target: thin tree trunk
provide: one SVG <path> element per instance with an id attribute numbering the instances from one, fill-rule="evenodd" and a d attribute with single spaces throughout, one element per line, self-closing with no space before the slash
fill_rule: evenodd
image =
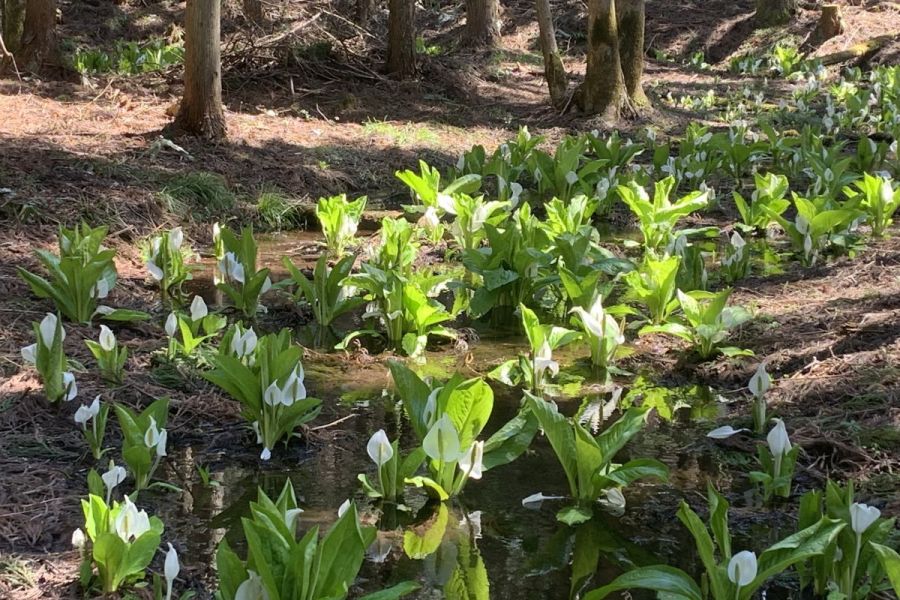
<path id="1" fill-rule="evenodd" d="M 579 106 L 586 112 L 592 114 L 602 114 L 605 118 L 614 119 L 619 117 L 627 99 L 627 95 L 620 56 L 615 0 L 588 0 L 588 42 L 586 76 L 579 95 Z"/>
<path id="2" fill-rule="evenodd" d="M 416 72 L 415 32 L 415 0 L 389 0 L 388 47 L 387 72 L 401 79 L 408 79 L 414 77 Z"/>
<path id="3" fill-rule="evenodd" d="M 14 54 L 17 53 L 20 46 L 24 23 L 25 9 L 25 0 L 3 0 L 0 4 L 2 8 L 0 15 L 2 22 L 2 37 L 7 51 Z"/>
<path id="4" fill-rule="evenodd" d="M 179 111 L 173 125 L 175 130 L 191 134 L 208 139 L 220 139 L 226 136 L 226 125 L 222 106 L 221 89 L 220 28 L 221 7 L 220 0 L 187 0 L 185 22 L 185 62 L 184 93 Z"/>
<path id="5" fill-rule="evenodd" d="M 645 7 L 645 0 L 616 0 L 616 7 L 618 23 L 619 49 L 622 69 L 629 100 L 636 107 L 645 107 L 650 105 L 649 100 L 643 91 L 642 80 L 644 65 Z"/>
<path id="6" fill-rule="evenodd" d="M 565 104 L 567 91 L 567 75 L 558 48 L 555 36 L 555 29 L 549 0 L 536 0 L 536 9 L 539 28 L 539 40 L 544 62 L 545 73 L 552 105 L 560 109 Z"/>
<path id="7" fill-rule="evenodd" d="M 467 17 L 465 40 L 466 44 L 475 47 L 492 47 L 498 45 L 501 39 L 500 22 L 500 9 L 498 0 L 466 0 L 466 19 Z"/>
<path id="8" fill-rule="evenodd" d="M 263 23 L 264 19 L 263 9 L 261 0 L 243 0 L 243 10 L 245 18 L 249 21 L 255 24 L 259 24 Z"/>
<path id="9" fill-rule="evenodd" d="M 27 0 L 25 6 L 25 14 L 19 50 L 14 53 L 19 70 L 37 72 L 46 66 L 52 65 L 59 66 L 57 42 L 55 34 L 56 12 L 56 0 Z"/>
<path id="10" fill-rule="evenodd" d="M 758 26 L 763 27 L 767 27 L 785 24 L 789 22 L 798 8 L 798 0 L 757 0 L 756 5 L 756 12 L 755 19 Z"/>
<path id="11" fill-rule="evenodd" d="M 356 9 L 357 13 L 356 15 L 358 24 L 362 26 L 368 25 L 377 8 L 376 0 L 357 0 Z"/>

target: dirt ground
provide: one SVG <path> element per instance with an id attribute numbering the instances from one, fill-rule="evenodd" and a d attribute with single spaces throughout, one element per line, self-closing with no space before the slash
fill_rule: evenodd
<path id="1" fill-rule="evenodd" d="M 312 2 L 299 13 L 271 7 L 268 23 L 259 28 L 246 25 L 235 7 L 226 4 L 224 91 L 229 140 L 217 145 L 177 139 L 185 154 L 157 144 L 180 94 L 179 70 L 131 78 L 99 77 L 84 81 L 0 79 L 0 473 L 0 599 L 68 598 L 77 596 L 77 554 L 68 547 L 71 530 L 79 524 L 78 498 L 85 494 L 84 476 L 90 463 L 71 421 L 75 406 L 47 407 L 32 369 L 23 369 L 19 349 L 32 341 L 31 321 L 38 321 L 51 305 L 34 299 L 14 269 L 38 269 L 32 250 L 52 247 L 58 224 L 81 220 L 109 225 L 120 279 L 111 301 L 118 307 L 152 307 L 156 297 L 145 278 L 136 243 L 157 229 L 183 223 L 198 247 L 208 244 L 208 220 L 259 220 L 253 202 L 260 190 L 276 188 L 306 207 L 325 194 L 369 195 L 373 207 L 395 207 L 407 197 L 392 175 L 396 169 L 414 168 L 418 159 L 444 167 L 475 143 L 491 149 L 523 125 L 553 141 L 565 133 L 596 127 L 572 109 L 560 115 L 547 103 L 531 2 L 505 1 L 503 48 L 479 54 L 455 47 L 462 4 L 447 4 L 420 16 L 424 41 L 443 50 L 421 58 L 421 76 L 414 82 L 395 82 L 379 72 L 383 49 L 377 37 L 346 22 L 349 6 Z M 868 246 L 860 255 L 805 270 L 793 264 L 781 275 L 743 281 L 733 299 L 752 308 L 758 317 L 738 341 L 765 359 L 777 381 L 771 395 L 780 412 L 791 417 L 805 472 L 816 481 L 831 476 L 857 479 L 864 493 L 886 499 L 885 513 L 900 515 L 900 234 Z M 787 35 L 801 44 L 816 25 L 816 5 L 806 2 L 788 33 L 752 30 L 753 0 L 678 1 L 648 0 L 647 55 L 660 51 L 674 61 L 647 60 L 646 79 L 655 110 L 619 127 L 626 132 L 651 124 L 675 136 L 689 120 L 707 116 L 669 108 L 658 100 L 661 93 L 689 94 L 746 80 L 724 73 L 729 58 L 767 45 Z M 158 325 L 144 324 L 119 330 L 120 341 L 130 348 L 128 383 L 105 397 L 132 403 L 165 395 L 172 396 L 171 435 L 185 443 L 213 433 L 235 441 L 243 431 L 234 404 L 203 383 L 172 391 L 150 376 L 151 353 L 163 337 Z M 183 2 L 113 3 L 63 1 L 60 34 L 73 45 L 107 47 L 117 38 L 169 35 L 183 12 Z M 203 222 L 169 212 L 159 193 L 176 175 L 199 170 L 220 174 L 237 197 L 237 208 Z M 875 36 L 900 32 L 900 8 L 893 2 L 870 0 L 843 6 L 847 32 L 811 50 L 814 56 L 826 55 Z M 679 365 L 670 346 L 655 364 L 672 382 L 704 381 L 739 399 L 751 373 L 723 359 L 700 367 Z M 583 70 L 584 13 L 554 1 L 572 87 Z M 331 46 L 325 59 L 298 60 L 289 50 L 324 42 Z M 85 373 L 79 380 L 81 398 L 91 398 L 105 386 Z M 900 56 L 899 40 L 879 51 L 870 62 L 896 62 Z M 694 70 L 683 63 L 696 51 L 703 51 L 713 70 Z M 278 30 L 315 17 L 294 39 L 276 39 Z M 67 341 L 68 356 L 90 363 L 86 348 Z M 284 325 L 303 322 L 299 315 L 286 310 L 274 316 Z M 95 336 L 86 329 L 67 325 L 73 340 Z M 312 444 L 328 442 L 330 432 L 314 435 Z M 378 14 L 372 32 L 383 26 L 384 14 Z"/>

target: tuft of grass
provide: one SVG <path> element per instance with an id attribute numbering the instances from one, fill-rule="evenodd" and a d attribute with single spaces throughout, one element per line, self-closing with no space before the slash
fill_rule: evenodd
<path id="1" fill-rule="evenodd" d="M 411 124 L 399 125 L 386 121 L 382 121 L 370 119 L 363 125 L 363 131 L 370 136 L 376 135 L 382 137 L 388 138 L 398 145 L 405 145 L 411 142 L 415 142 L 421 144 L 429 144 L 433 145 L 438 143 L 440 139 L 439 135 L 427 127 L 419 126 Z"/>
<path id="2" fill-rule="evenodd" d="M 235 203 L 235 197 L 222 177 L 218 174 L 201 171 L 177 175 L 170 180 L 160 193 L 160 198 L 168 211 L 182 218 L 187 218 L 195 214 L 203 218 L 217 215 L 231 210 Z"/>
<path id="3" fill-rule="evenodd" d="M 12 555 L 9 555 L 0 557 L 0 578 L 4 581 L 6 585 L 13 589 L 28 589 L 36 587 L 37 581 L 37 577 L 28 561 L 18 556 Z"/>
<path id="4" fill-rule="evenodd" d="M 297 208 L 300 204 L 299 200 L 284 195 L 280 190 L 273 188 L 262 189 L 256 201 L 256 210 L 262 222 L 271 230 L 278 230 L 296 225 L 298 216 Z"/>

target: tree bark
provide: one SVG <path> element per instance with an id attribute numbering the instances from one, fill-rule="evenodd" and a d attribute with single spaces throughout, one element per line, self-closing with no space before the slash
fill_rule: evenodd
<path id="1" fill-rule="evenodd" d="M 552 105 L 558 108 L 562 108 L 566 101 L 567 89 L 567 75 L 558 48 L 555 36 L 555 29 L 549 0 L 536 0 L 536 9 L 539 28 L 539 40 L 544 62 L 545 73 Z"/>
<path id="2" fill-rule="evenodd" d="M 389 0 L 388 46 L 387 67 L 388 73 L 393 75 L 400 79 L 414 78 L 416 71 L 415 32 L 415 0 Z"/>
<path id="3" fill-rule="evenodd" d="M 243 0 L 243 10 L 245 18 L 249 21 L 255 24 L 260 24 L 264 22 L 264 17 L 262 4 L 261 0 Z"/>
<path id="4" fill-rule="evenodd" d="M 221 7 L 220 0 L 187 0 L 185 22 L 185 60 L 184 93 L 178 114 L 173 124 L 174 130 L 213 140 L 225 138 L 226 134 L 226 125 L 222 106 L 220 40 L 220 27 Z"/>
<path id="5" fill-rule="evenodd" d="M 616 5 L 618 24 L 619 48 L 621 64 L 628 97 L 634 107 L 648 107 L 650 103 L 643 90 L 642 81 L 644 62 L 645 10 L 645 0 L 616 0 Z"/>
<path id="6" fill-rule="evenodd" d="M 19 49 L 24 26 L 25 6 L 25 0 L 3 0 L 0 4 L 2 11 L 0 11 L 0 21 L 2 21 L 2 35 L 5 46 L 8 52 L 16 54 Z"/>
<path id="7" fill-rule="evenodd" d="M 465 41 L 467 45 L 475 47 L 492 47 L 498 45 L 501 37 L 499 0 L 466 0 L 466 13 L 467 21 L 466 26 Z"/>
<path id="8" fill-rule="evenodd" d="M 26 0 L 24 22 L 18 52 L 13 51 L 18 68 L 23 71 L 39 72 L 46 66 L 59 66 L 57 42 L 55 33 L 56 15 L 56 0 Z"/>
<path id="9" fill-rule="evenodd" d="M 579 96 L 579 107 L 588 114 L 602 114 L 604 118 L 617 119 L 625 105 L 627 96 L 623 71 L 621 64 L 615 0 L 588 0 L 588 41 L 586 74 Z"/>
<path id="10" fill-rule="evenodd" d="M 357 0 L 356 9 L 357 23 L 362 26 L 368 25 L 377 8 L 376 0 Z"/>
<path id="11" fill-rule="evenodd" d="M 761 27 L 767 27 L 785 24 L 789 22 L 791 18 L 798 8 L 798 0 L 757 0 L 756 5 L 756 12 L 755 16 L 756 24 Z"/>

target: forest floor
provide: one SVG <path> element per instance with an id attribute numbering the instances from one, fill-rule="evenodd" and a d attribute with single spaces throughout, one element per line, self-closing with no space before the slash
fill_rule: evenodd
<path id="1" fill-rule="evenodd" d="M 196 247 L 207 247 L 212 220 L 266 223 L 255 203 L 261 191 L 277 189 L 297 206 L 292 226 L 302 226 L 316 197 L 335 194 L 368 195 L 373 208 L 397 208 L 408 196 L 393 174 L 422 160 L 443 168 L 476 143 L 490 150 L 525 126 L 551 143 L 567 133 L 601 127 L 572 110 L 560 114 L 548 104 L 530 1 L 505 2 L 503 47 L 484 53 L 457 48 L 461 2 L 422 14 L 421 76 L 414 82 L 396 82 L 379 73 L 382 49 L 370 33 L 346 24 L 347 7 L 303 2 L 305 13 L 274 12 L 264 28 L 249 28 L 231 8 L 226 11 L 224 94 L 229 140 L 216 146 L 179 138 L 183 153 L 159 142 L 181 92 L 178 69 L 135 77 L 105 76 L 77 82 L 10 78 L 0 81 L 0 473 L 0 599 L 75 598 L 78 556 L 69 546 L 70 531 L 81 522 L 77 499 L 85 495 L 83 441 L 70 422 L 75 406 L 47 407 L 32 369 L 23 369 L 19 349 L 32 341 L 31 322 L 39 320 L 51 304 L 34 300 L 15 268 L 38 269 L 33 249 L 52 249 L 58 225 L 82 220 L 109 226 L 120 280 L 112 299 L 117 306 L 145 308 L 154 302 L 136 243 L 161 228 L 184 224 Z M 741 282 L 733 299 L 767 316 L 743 332 L 740 342 L 766 359 L 779 384 L 772 390 L 773 406 L 793 419 L 795 442 L 803 446 L 805 471 L 816 482 L 830 476 L 859 480 L 864 494 L 886 498 L 885 513 L 900 513 L 900 237 L 868 245 L 860 254 L 807 270 L 793 264 L 783 274 Z M 679 135 L 689 121 L 714 120 L 710 114 L 671 107 L 664 96 L 697 95 L 762 79 L 728 74 L 728 60 L 787 38 L 801 44 L 813 30 L 817 13 L 810 4 L 787 31 L 752 30 L 753 0 L 686 1 L 648 0 L 646 87 L 655 109 L 617 128 L 626 133 L 650 126 L 664 135 Z M 173 397 L 171 431 L 185 440 L 221 434 L 220 445 L 241 436 L 236 407 L 204 385 L 172 391 L 149 375 L 150 354 L 163 338 L 158 326 L 138 325 L 120 334 L 132 354 L 128 369 L 139 373 L 112 396 L 122 399 Z M 169 35 L 183 12 L 183 3 L 87 3 L 62 0 L 61 34 L 70 46 L 109 47 L 115 40 Z M 846 32 L 811 51 L 815 57 L 843 50 L 872 37 L 900 32 L 900 9 L 896 3 L 868 0 L 859 5 L 843 4 Z M 194 209 L 167 202 L 165 189 L 195 170 L 219 174 L 236 203 L 221 213 L 200 215 Z M 751 373 L 719 363 L 685 372 L 669 352 L 656 359 L 674 383 L 703 380 L 733 391 L 742 388 Z M 559 4 L 558 26 L 572 86 L 583 72 L 584 14 Z M 900 59 L 900 35 L 869 61 L 895 63 Z M 372 357 L 331 358 L 339 370 L 364 369 Z M 86 374 L 79 382 L 82 398 L 92 398 L 104 385 Z M 284 309 L 271 317 L 281 325 L 303 322 L 301 316 Z M 275 31 L 309 21 L 296 37 L 276 39 Z M 324 429 L 312 443 L 326 446 L 340 435 Z M 702 51 L 709 68 L 689 64 L 693 53 Z M 69 355 L 87 363 L 87 349 L 72 347 Z M 72 339 L 94 335 L 71 326 Z M 327 408 L 323 423 L 343 414 Z M 209 577 L 190 566 L 189 577 Z M 384 26 L 381 13 L 371 29 Z"/>

